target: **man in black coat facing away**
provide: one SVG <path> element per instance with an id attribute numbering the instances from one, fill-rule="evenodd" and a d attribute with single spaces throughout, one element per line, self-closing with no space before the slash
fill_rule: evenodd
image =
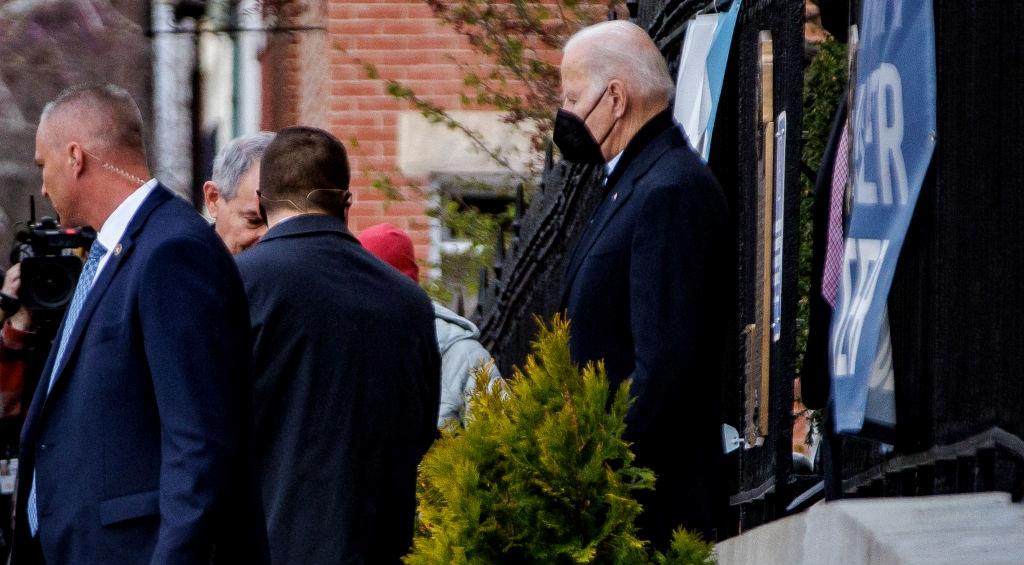
<path id="1" fill-rule="evenodd" d="M 640 534 L 661 548 L 667 545 L 672 530 L 680 525 L 712 536 L 721 490 L 716 480 L 722 455 L 719 404 L 726 326 L 736 307 L 728 302 L 732 256 L 729 214 L 723 192 L 710 172 L 691 149 L 668 109 L 674 86 L 660 52 L 642 28 L 624 21 L 612 21 L 585 28 L 566 43 L 561 70 L 564 100 L 556 121 L 554 137 L 565 159 L 606 166 L 605 195 L 571 254 L 563 287 L 563 300 L 571 325 L 571 351 L 574 361 L 582 363 L 603 360 L 613 386 L 632 378 L 631 391 L 636 400 L 627 416 L 626 438 L 632 441 L 638 464 L 652 468 L 657 476 L 655 492 L 639 498 L 645 509 L 639 522 Z"/>
<path id="2" fill-rule="evenodd" d="M 345 226 L 350 202 L 348 161 L 342 144 L 325 130 L 295 126 L 279 132 L 264 154 L 260 174 L 260 196 L 270 228 L 258 244 L 236 256 L 250 305 L 254 344 L 255 408 L 258 468 L 267 518 L 273 564 L 395 563 L 409 548 L 414 530 L 416 467 L 436 435 L 435 422 L 439 407 L 440 363 L 435 337 L 432 305 L 424 292 L 408 279 L 364 250 Z"/>

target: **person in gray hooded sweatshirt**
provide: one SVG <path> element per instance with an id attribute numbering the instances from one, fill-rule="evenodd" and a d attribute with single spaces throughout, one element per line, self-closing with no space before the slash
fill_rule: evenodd
<path id="1" fill-rule="evenodd" d="M 433 304 L 435 316 L 435 327 L 442 364 L 440 409 L 437 424 L 440 429 L 453 420 L 464 426 L 467 408 L 466 400 L 475 389 L 477 371 L 482 370 L 487 372 L 488 387 L 500 386 L 501 376 L 490 354 L 478 341 L 480 334 L 478 329 L 472 322 L 439 304 L 435 300 Z M 418 283 L 419 279 L 419 269 L 416 262 L 412 240 L 405 232 L 390 224 L 377 224 L 362 231 L 358 237 L 362 245 L 374 255 Z"/>

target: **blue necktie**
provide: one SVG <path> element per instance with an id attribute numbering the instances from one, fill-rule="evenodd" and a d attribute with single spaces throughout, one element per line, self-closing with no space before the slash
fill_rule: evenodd
<path id="1" fill-rule="evenodd" d="M 88 294 L 94 282 L 101 259 L 105 256 L 107 250 L 98 240 L 94 240 L 90 248 L 89 255 L 80 274 L 73 296 L 66 313 L 65 320 L 56 356 L 54 358 L 53 368 L 48 380 L 47 394 L 51 391 L 60 362 L 62 358 L 70 336 L 73 330 Z M 33 480 L 27 503 L 27 519 L 33 538 L 38 534 L 38 524 L 35 471 L 33 473 Z"/>

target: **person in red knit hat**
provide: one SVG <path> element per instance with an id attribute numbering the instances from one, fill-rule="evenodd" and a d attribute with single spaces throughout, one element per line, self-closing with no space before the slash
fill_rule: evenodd
<path id="1" fill-rule="evenodd" d="M 501 377 L 489 353 L 478 341 L 480 334 L 478 328 L 471 322 L 434 301 L 435 327 L 442 361 L 441 396 L 438 424 L 439 429 L 452 421 L 465 425 L 466 400 L 476 387 L 476 370 L 483 370 L 488 374 L 488 387 L 498 384 Z M 419 270 L 412 241 L 405 232 L 385 222 L 363 230 L 358 237 L 363 246 L 374 255 L 419 284 Z"/>
<path id="2" fill-rule="evenodd" d="M 375 256 L 404 274 L 418 284 L 419 280 L 419 268 L 416 261 L 414 247 L 410 237 L 403 231 L 389 223 L 382 223 L 363 230 L 358 236 L 360 243 Z"/>

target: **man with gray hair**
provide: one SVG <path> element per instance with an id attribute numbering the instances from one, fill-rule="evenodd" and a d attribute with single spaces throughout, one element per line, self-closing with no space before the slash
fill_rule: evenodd
<path id="1" fill-rule="evenodd" d="M 257 242 L 267 230 L 267 225 L 260 213 L 257 193 L 260 171 L 260 162 L 267 147 L 274 138 L 274 133 L 260 132 L 239 137 L 228 143 L 219 153 L 214 161 L 212 179 L 204 184 L 203 188 L 206 207 L 209 214 L 214 220 L 214 228 L 232 254 L 237 254 Z"/>
<path id="2" fill-rule="evenodd" d="M 42 173 L 42 195 L 49 199 L 66 227 L 95 227 L 96 233 L 34 395 L 21 435 L 15 540 L 11 563 L 183 563 L 264 563 L 268 560 L 263 514 L 251 462 L 251 354 L 247 306 L 238 268 L 214 233 L 192 207 L 149 176 L 140 111 L 127 92 L 110 84 L 70 87 L 45 107 L 36 134 L 35 160 Z"/>
<path id="3" fill-rule="evenodd" d="M 722 491 L 717 483 L 722 455 L 719 402 L 728 322 L 736 308 L 729 302 L 730 270 L 734 265 L 729 212 L 724 194 L 710 171 L 692 151 L 670 112 L 673 84 L 661 53 L 643 29 L 626 21 L 611 21 L 584 28 L 564 46 L 561 70 L 563 101 L 556 118 L 554 140 L 566 160 L 603 166 L 608 176 L 603 185 L 604 196 L 570 255 L 561 299 L 571 324 L 570 350 L 575 363 L 603 362 L 613 387 L 628 380 L 635 400 L 627 416 L 626 439 L 632 442 L 638 464 L 653 469 L 657 477 L 655 491 L 638 496 L 645 510 L 639 521 L 640 535 L 662 548 L 668 545 L 672 530 L 680 525 L 713 537 Z"/>

